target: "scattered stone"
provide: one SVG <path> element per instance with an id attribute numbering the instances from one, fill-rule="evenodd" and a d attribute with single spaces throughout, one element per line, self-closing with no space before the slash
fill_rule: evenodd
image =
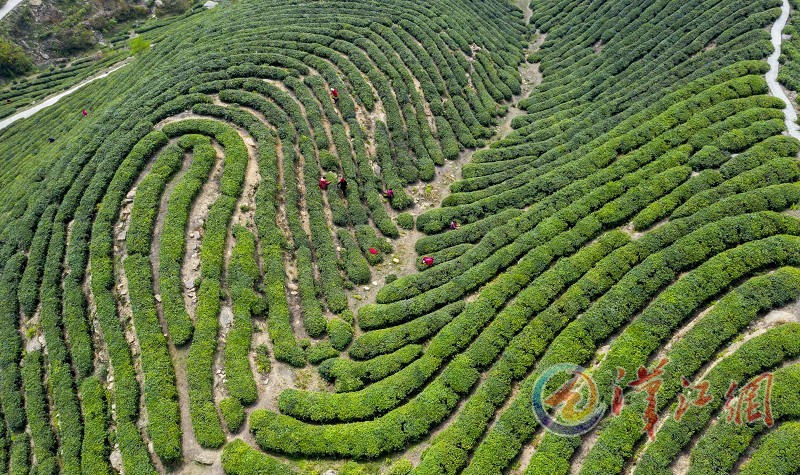
<path id="1" fill-rule="evenodd" d="M 124 230 L 118 234 L 117 239 L 119 241 L 124 241 L 126 238 L 127 231 L 125 230 Z"/>
<path id="2" fill-rule="evenodd" d="M 364 291 L 369 291 L 370 289 L 370 287 L 369 286 L 365 286 L 363 287 Z"/>
<path id="3" fill-rule="evenodd" d="M 392 261 L 393 263 L 397 264 L 401 261 L 397 258 L 393 258 Z"/>
<path id="4" fill-rule="evenodd" d="M 298 294 L 299 293 L 295 290 L 291 290 L 293 291 L 290 291 L 290 294 L 294 296 Z"/>
<path id="5" fill-rule="evenodd" d="M 195 279 L 191 278 L 184 281 L 184 285 L 186 289 L 193 289 L 195 285 Z"/>
<path id="6" fill-rule="evenodd" d="M 212 0 L 209 0 L 202 5 L 207 9 L 212 9 L 218 5 L 218 3 Z"/>
<path id="7" fill-rule="evenodd" d="M 376 281 L 372 281 L 372 285 L 375 286 L 379 285 L 378 284 L 378 282 Z"/>
<path id="8" fill-rule="evenodd" d="M 209 466 L 213 465 L 215 461 L 214 455 L 210 454 L 200 453 L 195 458 L 195 462 L 200 465 Z M 209 3 L 214 3 L 213 1 Z"/>
<path id="9" fill-rule="evenodd" d="M 115 444 L 114 448 L 109 457 L 109 462 L 116 472 L 122 473 L 124 469 L 123 467 L 122 458 L 121 452 L 118 444 Z"/>
<path id="10" fill-rule="evenodd" d="M 154 297 L 157 302 L 161 303 L 162 299 L 160 294 L 155 294 Z"/>
<path id="11" fill-rule="evenodd" d="M 228 306 L 224 306 L 221 310 L 220 315 L 220 324 L 224 327 L 229 327 L 233 322 L 234 317 L 232 309 Z"/>

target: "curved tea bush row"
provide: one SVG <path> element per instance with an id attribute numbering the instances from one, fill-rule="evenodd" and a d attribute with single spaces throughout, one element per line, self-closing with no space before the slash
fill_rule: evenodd
<path id="1" fill-rule="evenodd" d="M 211 170 L 216 159 L 216 152 L 212 146 L 208 137 L 200 135 L 185 135 L 179 139 L 178 144 L 187 154 L 191 149 L 192 161 L 186 172 L 174 188 L 168 199 L 159 245 L 159 289 L 162 300 L 161 304 L 164 318 L 170 338 L 177 347 L 188 341 L 193 331 L 193 326 L 184 304 L 182 292 L 181 265 L 183 261 L 186 243 L 185 239 L 191 205 L 194 199 L 199 193 Z"/>
<path id="2" fill-rule="evenodd" d="M 763 438 L 759 443 L 749 461 L 743 465 L 740 472 L 744 475 L 753 475 L 763 473 L 768 473 L 778 475 L 788 475 L 796 472 L 800 467 L 800 459 L 795 442 L 800 435 L 800 422 L 786 422 Z"/>
<path id="3" fill-rule="evenodd" d="M 81 394 L 82 410 L 84 421 L 84 436 L 81 454 L 82 473 L 96 473 L 101 475 L 112 474 L 112 469 L 109 462 L 109 449 L 107 441 L 107 430 L 109 422 L 109 415 L 106 403 L 106 393 L 99 380 L 95 377 L 89 377 L 81 384 Z"/>
<path id="4" fill-rule="evenodd" d="M 734 465 L 753 441 L 756 436 L 763 432 L 769 430 L 763 421 L 757 421 L 751 424 L 746 423 L 739 425 L 729 423 L 723 409 L 725 420 L 718 418 L 717 423 L 708 429 L 705 436 L 691 449 L 691 465 L 688 473 L 694 474 L 711 473 L 715 470 L 732 471 Z M 800 379 L 800 367 L 794 364 L 774 370 L 770 402 L 771 417 L 776 425 L 788 420 L 795 420 L 798 415 L 798 405 L 800 405 L 796 389 Z M 746 397 L 740 393 L 734 403 Z M 781 456 L 776 456 L 774 462 L 778 463 Z M 741 381 L 742 386 L 747 385 L 748 381 Z M 765 389 L 760 389 L 759 393 L 764 394 Z"/>
<path id="5" fill-rule="evenodd" d="M 129 254 L 124 261 L 125 274 L 128 280 L 133 322 L 141 351 L 144 402 L 148 417 L 147 431 L 153 444 L 153 450 L 167 465 L 176 463 L 181 457 L 181 434 L 177 392 L 174 369 L 158 317 L 155 300 L 152 289 L 152 274 L 151 263 L 147 256 L 136 254 Z"/>
<path id="6" fill-rule="evenodd" d="M 229 394 L 246 406 L 258 400 L 258 392 L 248 358 L 251 345 L 253 330 L 251 315 L 262 313 L 262 300 L 255 294 L 254 289 L 259 278 L 259 271 L 256 261 L 256 238 L 244 227 L 236 226 L 233 232 L 236 239 L 228 270 L 228 285 L 233 306 L 233 324 L 227 335 L 224 351 L 226 383 Z M 226 424 L 230 430 L 231 425 L 226 418 Z"/>
<path id="7" fill-rule="evenodd" d="M 706 216 L 678 221 L 656 229 L 620 251 L 610 274 L 621 277 L 642 258 L 643 262 L 623 279 L 610 281 L 605 277 L 605 289 L 590 289 L 601 294 L 612 288 L 612 293 L 606 293 L 583 318 L 572 324 L 568 333 L 562 333 L 549 348 L 545 357 L 539 362 L 540 368 L 548 367 L 551 361 L 570 361 L 576 358 L 586 358 L 587 352 L 579 353 L 573 334 L 588 326 L 584 321 L 591 316 L 621 318 L 622 309 L 628 315 L 665 281 L 654 278 L 671 280 L 676 273 L 667 266 L 690 266 L 702 261 L 714 245 L 726 247 L 762 236 L 768 236 L 784 226 L 793 224 L 779 215 L 761 214 L 716 220 L 726 214 L 735 214 L 743 211 L 740 203 L 726 203 L 727 209 L 721 204 L 715 209 L 709 209 Z M 536 423 L 527 409 L 531 389 L 538 372 L 524 379 L 521 392 L 478 448 L 468 470 L 495 471 L 511 459 L 523 442 L 516 437 L 529 437 Z M 536 360 L 536 352 L 544 351 L 544 346 L 534 346 L 534 353 L 529 346 L 511 343 L 514 364 L 520 368 L 514 372 L 522 375 Z M 554 314 L 560 324 L 537 328 L 543 321 L 530 327 L 531 331 L 553 335 L 554 328 L 562 328 L 569 321 L 558 315 L 568 309 L 567 314 L 574 318 L 579 309 L 572 305 Z M 756 217 L 763 222 L 752 229 L 742 230 L 743 236 L 723 236 L 732 228 L 729 223 L 744 222 L 750 223 Z M 635 285 L 647 285 L 647 292 L 628 287 L 642 275 L 651 276 Z M 526 329 L 521 334 L 520 342 L 537 336 Z M 591 326 L 593 331 L 608 331 L 608 326 Z M 611 312 L 604 310 L 605 305 L 616 305 L 617 311 Z M 587 306 L 593 301 L 584 297 L 579 301 Z M 663 252 L 652 253 L 673 242 Z M 688 249 L 697 254 L 692 259 L 687 253 Z M 620 306 L 614 302 L 620 299 L 626 303 Z M 694 233 L 682 237 L 694 229 Z M 654 274 L 655 268 L 662 269 Z M 711 223 L 699 229 L 704 223 Z"/>
<path id="8" fill-rule="evenodd" d="M 117 427 L 117 437 L 125 469 L 139 473 L 156 473 L 135 423 L 138 417 L 139 388 L 135 375 L 130 348 L 119 316 L 114 292 L 115 286 L 113 253 L 114 249 L 113 229 L 121 208 L 122 200 L 143 168 L 147 159 L 168 142 L 168 138 L 162 131 L 153 131 L 140 140 L 131 150 L 115 174 L 100 204 L 97 215 L 92 225 L 92 234 L 90 246 L 91 287 L 101 331 L 108 350 L 114 383 L 112 404 L 115 408 Z"/>
<path id="9" fill-rule="evenodd" d="M 17 254 L 6 263 L 3 275 L 0 279 L 0 337 L 4 343 L 0 348 L 0 401 L 2 405 L 5 422 L 11 430 L 19 430 L 25 427 L 25 414 L 23 410 L 23 396 L 20 384 L 20 357 L 22 350 L 22 341 L 17 327 L 19 320 L 19 306 L 17 298 L 19 282 L 22 276 L 22 269 L 25 263 L 25 255 Z"/>
<path id="10" fill-rule="evenodd" d="M 388 328 L 370 331 L 362 334 L 354 341 L 348 351 L 351 358 L 358 360 L 366 360 L 382 354 L 386 354 L 397 350 L 410 343 L 415 343 L 423 341 L 437 332 L 463 310 L 464 302 L 456 302 L 441 309 L 408 322 Z"/>
<path id="11" fill-rule="evenodd" d="M 248 159 L 248 152 L 242 139 L 232 128 L 219 122 L 202 119 L 192 119 L 168 123 L 162 130 L 168 137 L 190 134 L 202 134 L 212 136 L 221 144 L 225 151 L 225 159 L 223 173 L 220 179 L 220 195 L 210 207 L 205 225 L 200 256 L 201 264 L 201 281 L 197 294 L 198 300 L 195 318 L 195 328 L 187 360 L 187 369 L 189 385 L 190 411 L 195 436 L 202 446 L 211 448 L 220 447 L 226 440 L 213 398 L 213 365 L 219 327 L 220 300 L 222 295 L 221 280 L 228 229 L 243 182 Z"/>
<path id="12" fill-rule="evenodd" d="M 45 210 L 40 219 L 28 255 L 28 259 L 20 281 L 18 293 L 20 306 L 25 315 L 32 316 L 38 300 L 39 286 L 54 218 L 58 206 L 52 205 Z"/>
<path id="13" fill-rule="evenodd" d="M 44 475 L 53 475 L 58 473 L 58 464 L 55 457 L 56 449 L 56 440 L 51 427 L 45 390 L 43 386 L 42 353 L 37 351 L 28 353 L 22 361 L 22 376 L 26 394 L 25 405 L 25 412 L 27 416 L 33 447 L 33 452 L 37 461 L 37 473 Z M 86 432 L 90 432 L 87 426 Z"/>
<path id="14" fill-rule="evenodd" d="M 423 353 L 422 345 L 409 344 L 403 346 L 395 352 L 379 356 L 366 361 L 354 361 L 341 358 L 331 358 L 322 362 L 319 368 L 320 374 L 326 379 L 335 383 L 336 391 L 341 392 L 355 391 L 360 389 L 367 383 L 381 380 L 399 371 Z"/>
<path id="15" fill-rule="evenodd" d="M 762 372 L 771 370 L 786 360 L 795 359 L 799 351 L 797 347 L 798 325 L 794 323 L 788 323 L 772 329 L 746 342 L 733 353 L 721 361 L 703 379 L 709 382 L 709 391 L 713 394 L 726 394 L 731 381 L 744 381 Z M 709 420 L 718 410 L 724 402 L 723 398 L 716 398 L 710 404 L 702 408 L 692 407 L 683 416 L 678 423 L 671 417 L 664 422 L 655 439 L 646 446 L 641 454 L 635 473 L 640 474 L 662 473 L 667 470 L 678 453 L 690 440 L 691 435 L 707 425 Z"/>
<path id="16" fill-rule="evenodd" d="M 153 445 L 153 450 L 167 466 L 174 464 L 181 459 L 181 434 L 175 373 L 157 311 L 153 288 L 153 272 L 149 257 L 155 219 L 160 207 L 162 195 L 168 181 L 181 167 L 183 159 L 183 150 L 176 145 L 168 145 L 157 158 L 148 173 L 139 184 L 136 191 L 125 241 L 127 254 L 123 261 L 125 273 L 128 283 L 133 324 L 141 352 L 144 402 L 148 417 L 147 430 Z"/>
<path id="17" fill-rule="evenodd" d="M 257 451 L 244 442 L 237 439 L 225 445 L 222 456 L 222 465 L 225 472 L 230 475 L 253 475 L 260 474 L 289 475 L 295 473 L 290 467 L 280 462 L 274 458 Z"/>
<path id="18" fill-rule="evenodd" d="M 671 361 L 664 369 L 663 384 L 658 394 L 659 408 L 665 408 L 681 389 L 680 378 L 684 376 L 688 377 L 700 369 L 724 343 L 741 331 L 762 312 L 778 307 L 795 298 L 800 291 L 800 275 L 796 269 L 787 267 L 770 274 L 752 278 L 722 298 L 665 355 Z M 633 444 L 643 435 L 641 431 L 643 424 L 640 416 L 645 404 L 641 394 L 627 396 L 627 405 L 619 417 L 610 419 L 599 433 L 598 444 L 588 453 L 583 470 L 618 470 L 633 451 Z M 551 452 L 539 450 L 533 457 L 527 473 L 543 473 L 560 459 L 562 464 L 568 461 L 573 450 L 564 451 L 556 457 Z M 563 445 L 556 440 L 547 440 L 553 445 Z M 603 381 L 608 380 L 606 369 Z"/>

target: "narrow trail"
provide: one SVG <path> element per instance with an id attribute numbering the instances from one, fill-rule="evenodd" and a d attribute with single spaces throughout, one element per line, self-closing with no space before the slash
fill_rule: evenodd
<path id="1" fill-rule="evenodd" d="M 22 111 L 12 115 L 0 121 L 0 130 L 10 125 L 17 120 L 30 117 L 43 109 L 55 104 L 61 99 L 73 93 L 87 85 L 95 81 L 103 78 L 120 69 L 130 63 L 131 58 L 127 58 L 121 62 L 108 68 L 103 71 L 84 80 L 75 86 L 62 93 L 49 97 L 42 102 Z M 12 0 L 10 3 L 18 0 Z"/>
<path id="2" fill-rule="evenodd" d="M 791 9 L 790 4 L 788 0 L 782 0 L 781 15 L 771 28 L 771 40 L 774 50 L 767 60 L 770 66 L 770 70 L 766 74 L 766 79 L 771 94 L 785 102 L 786 106 L 784 109 L 785 119 L 788 135 L 800 140 L 800 127 L 797 123 L 798 115 L 791 101 L 782 87 L 777 80 L 780 68 L 779 59 L 781 52 L 782 38 L 782 34 L 788 20 Z"/>

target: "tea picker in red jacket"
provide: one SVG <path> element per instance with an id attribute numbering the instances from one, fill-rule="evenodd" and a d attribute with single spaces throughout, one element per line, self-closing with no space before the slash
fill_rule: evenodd
<path id="1" fill-rule="evenodd" d="M 330 93 L 334 103 L 338 103 L 338 100 L 339 96 L 338 91 L 335 87 L 331 87 L 330 89 Z"/>

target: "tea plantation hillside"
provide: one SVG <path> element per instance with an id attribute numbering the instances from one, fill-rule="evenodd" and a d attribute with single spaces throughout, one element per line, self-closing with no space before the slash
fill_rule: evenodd
<path id="1" fill-rule="evenodd" d="M 152 46 L 109 75 L 0 131 L 0 456 L 2 474 L 392 474 L 796 474 L 800 469 L 800 244 L 800 139 L 781 86 L 796 88 L 796 17 L 787 0 L 535 0 L 517 5 L 505 0 L 225 0 L 212 9 L 157 23 L 137 33 Z"/>

